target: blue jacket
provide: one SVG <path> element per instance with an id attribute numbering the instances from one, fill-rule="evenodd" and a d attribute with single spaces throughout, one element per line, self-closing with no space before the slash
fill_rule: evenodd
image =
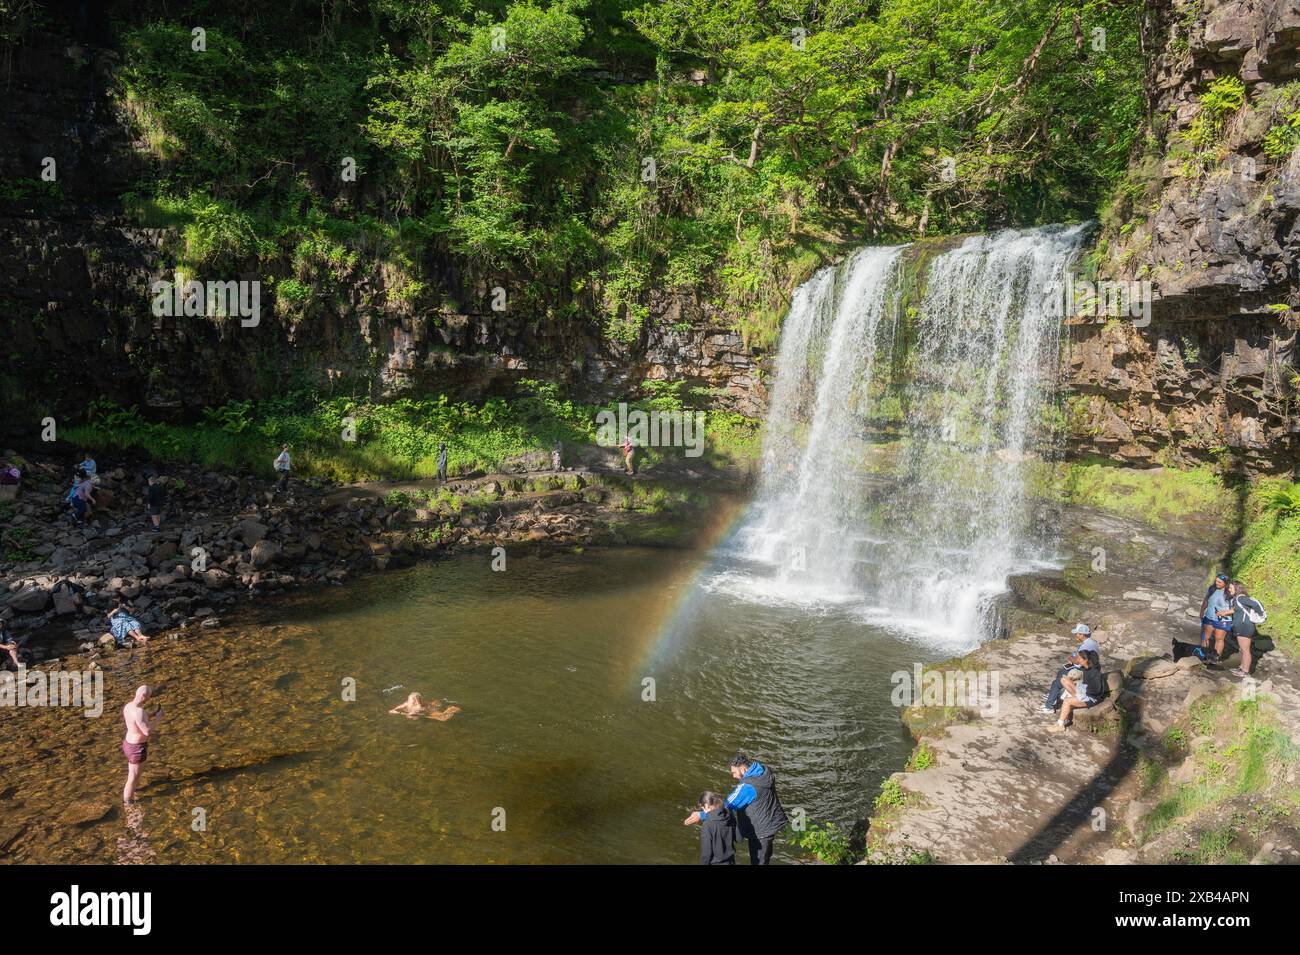
<path id="1" fill-rule="evenodd" d="M 753 762 L 726 800 L 726 807 L 736 815 L 740 835 L 748 839 L 766 839 L 775 835 L 789 823 L 779 799 L 773 774 L 760 763 Z"/>

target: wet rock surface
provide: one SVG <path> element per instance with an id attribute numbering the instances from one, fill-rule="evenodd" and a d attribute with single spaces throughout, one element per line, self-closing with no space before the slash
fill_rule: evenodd
<path id="1" fill-rule="evenodd" d="M 1199 701 L 1218 693 L 1240 694 L 1242 681 L 1228 671 L 1238 659 L 1210 668 L 1193 657 L 1173 662 L 1172 641 L 1199 643 L 1198 609 L 1214 559 L 1205 538 L 1153 533 L 1149 528 L 1089 509 L 1069 509 L 1065 526 L 1070 558 L 1061 572 L 1046 572 L 1047 585 L 1037 589 L 1022 581 L 1015 589 L 1022 613 L 1009 638 L 991 641 L 961 661 L 961 667 L 999 675 L 998 709 L 992 715 L 970 710 L 942 716 L 939 726 L 913 708 L 904 717 L 932 757 L 928 768 L 893 775 L 903 794 L 902 804 L 877 810 L 868 835 L 874 852 L 885 858 L 904 851 L 926 851 L 941 863 L 1103 863 L 1164 862 L 1187 833 L 1179 830 L 1145 845 L 1132 838 L 1154 802 L 1143 803 L 1139 764 L 1162 748 L 1162 736 Z M 1075 645 L 1068 631 L 1077 620 L 1091 624 L 1111 690 L 1107 700 L 1060 734 L 1047 731 L 1057 718 L 1040 711 L 1049 683 Z M 1276 701 L 1276 713 L 1293 739 L 1300 735 L 1300 672 L 1275 651 L 1264 656 L 1255 669 L 1258 693 Z M 1067 589 L 1076 596 L 1063 606 L 1058 599 L 1024 607 L 1025 597 L 1039 591 L 1055 595 Z M 1107 551 L 1106 572 L 1093 571 L 1094 547 Z M 1289 862 L 1291 842 L 1279 837 L 1276 847 Z"/>
<path id="2" fill-rule="evenodd" d="M 1281 122 L 1280 89 L 1300 78 L 1300 6 L 1292 0 L 1215 0 L 1199 5 L 1163 5 L 1148 22 L 1148 42 L 1158 52 L 1148 80 L 1155 152 L 1135 160 L 1129 171 L 1131 195 L 1102 235 L 1101 278 L 1152 283 L 1155 301 L 1144 323 L 1100 314 L 1071 320 L 1066 385 L 1075 395 L 1070 434 L 1075 446 L 1129 464 L 1153 465 L 1161 459 L 1201 463 L 1230 448 L 1248 471 L 1272 473 L 1295 467 L 1300 450 L 1293 381 L 1300 363 L 1296 345 L 1300 297 L 1300 148 L 1280 157 L 1267 155 L 1261 145 L 1269 129 Z M 1215 143 L 1198 153 L 1187 137 L 1193 123 L 1204 120 L 1202 96 L 1215 80 L 1240 79 L 1245 91 L 1244 108 L 1231 114 Z"/>

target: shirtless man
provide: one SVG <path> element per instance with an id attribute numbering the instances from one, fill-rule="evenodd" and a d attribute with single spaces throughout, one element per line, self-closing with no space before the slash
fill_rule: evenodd
<path id="1" fill-rule="evenodd" d="M 391 709 L 389 713 L 395 715 L 404 715 L 411 719 L 421 716 L 440 721 L 445 721 L 461 711 L 460 707 L 453 705 L 440 710 L 437 705 L 442 701 L 434 701 L 425 705 L 421 694 L 417 692 L 410 694 L 405 702 Z"/>
<path id="2" fill-rule="evenodd" d="M 128 777 L 123 793 L 124 803 L 132 804 L 142 765 L 147 758 L 148 740 L 151 732 L 150 719 L 159 720 L 163 714 L 161 705 L 151 715 L 145 712 L 143 705 L 150 697 L 150 691 L 148 685 L 142 685 L 137 688 L 133 700 L 123 707 L 123 716 L 126 727 L 126 735 L 121 748 L 128 761 Z"/>

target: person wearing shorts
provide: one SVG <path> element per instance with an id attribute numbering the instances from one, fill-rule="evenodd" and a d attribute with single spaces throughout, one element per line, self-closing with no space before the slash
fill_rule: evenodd
<path id="1" fill-rule="evenodd" d="M 1227 592 L 1229 578 L 1225 573 L 1219 573 L 1206 593 L 1201 610 L 1202 641 L 1201 646 L 1203 650 L 1209 651 L 1213 648 L 1217 656 L 1222 654 L 1226 635 L 1231 627 L 1231 620 L 1222 616 L 1220 612 L 1231 610 Z"/>
<path id="2" fill-rule="evenodd" d="M 153 729 L 149 720 L 159 721 L 163 712 L 161 706 L 151 714 L 145 712 L 144 705 L 150 697 L 150 688 L 145 684 L 137 688 L 132 700 L 123 707 L 123 716 L 126 729 L 125 737 L 121 747 L 128 764 L 128 776 L 123 792 L 124 803 L 129 804 L 133 801 L 143 765 L 147 758 L 149 737 Z"/>
<path id="3" fill-rule="evenodd" d="M 1101 701 L 1105 694 L 1106 688 L 1098 654 L 1091 650 L 1081 650 L 1078 655 L 1082 669 L 1078 680 L 1067 677 L 1062 680 L 1064 691 L 1059 720 L 1049 727 L 1049 732 L 1063 732 L 1072 721 L 1072 710 L 1092 707 Z"/>

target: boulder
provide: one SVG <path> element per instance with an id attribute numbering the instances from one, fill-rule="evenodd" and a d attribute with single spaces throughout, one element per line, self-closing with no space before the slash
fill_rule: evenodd
<path id="1" fill-rule="evenodd" d="M 280 556 L 280 548 L 278 544 L 262 539 L 253 544 L 250 556 L 250 561 L 254 567 L 263 568 L 271 565 Z"/>
<path id="2" fill-rule="evenodd" d="M 17 592 L 9 601 L 9 607 L 16 611 L 26 613 L 34 613 L 44 611 L 49 604 L 51 599 L 50 592 L 43 587 L 28 587 Z"/>
<path id="3" fill-rule="evenodd" d="M 256 520 L 249 518 L 237 523 L 233 531 L 234 536 L 238 537 L 247 546 L 251 547 L 265 538 L 269 530 L 267 526 Z"/>
<path id="4" fill-rule="evenodd" d="M 1168 658 L 1151 656 L 1134 658 L 1127 663 L 1124 670 L 1125 675 L 1146 680 L 1164 678 L 1181 672 L 1178 666 Z"/>
<path id="5" fill-rule="evenodd" d="M 200 575 L 201 579 L 206 586 L 212 589 L 220 590 L 230 586 L 233 582 L 233 576 L 228 572 L 219 568 L 211 568 Z"/>
<path id="6" fill-rule="evenodd" d="M 63 615 L 75 613 L 79 607 L 76 593 L 67 587 L 61 587 L 53 593 L 54 608 L 56 615 Z"/>

